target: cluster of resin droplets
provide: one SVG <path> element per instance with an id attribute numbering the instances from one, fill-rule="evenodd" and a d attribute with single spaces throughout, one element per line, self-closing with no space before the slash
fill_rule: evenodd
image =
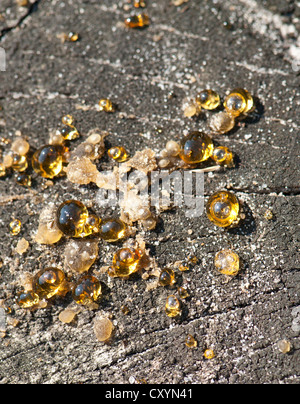
<path id="1" fill-rule="evenodd" d="M 41 244 L 55 244 L 63 236 L 74 241 L 73 248 L 75 256 L 80 250 L 80 242 L 86 238 L 95 258 L 88 263 L 82 259 L 75 270 L 82 275 L 72 283 L 61 269 L 53 267 L 40 270 L 32 278 L 31 287 L 19 293 L 16 300 L 21 308 L 37 308 L 41 300 L 48 300 L 56 296 L 63 296 L 70 291 L 75 302 L 80 305 L 88 305 L 98 301 L 102 291 L 101 281 L 87 272 L 95 261 L 98 250 L 95 239 L 99 238 L 108 243 L 115 243 L 130 237 L 130 224 L 118 217 L 102 218 L 93 213 L 79 200 L 66 200 L 52 212 L 48 211 L 40 218 L 41 233 L 48 228 Z M 213 139 L 215 135 L 227 133 L 234 128 L 236 121 L 244 118 L 254 107 L 253 98 L 247 90 L 235 89 L 226 97 L 222 105 L 220 95 L 213 90 L 207 89 L 202 91 L 194 97 L 184 100 L 183 107 L 184 117 L 198 116 L 202 110 L 212 111 L 217 110 L 209 122 L 209 128 L 214 136 L 210 136 L 203 132 L 194 131 L 183 137 L 180 143 L 170 140 L 156 159 L 158 169 L 192 169 L 205 162 L 212 161 L 218 165 L 229 168 L 234 166 L 234 153 L 225 146 L 215 145 Z M 32 184 L 30 170 L 47 179 L 51 179 L 68 174 L 69 179 L 68 165 L 86 159 L 88 165 L 104 154 L 95 152 L 96 146 L 102 142 L 105 136 L 101 137 L 98 133 L 91 135 L 77 154 L 78 160 L 72 158 L 69 147 L 69 142 L 78 139 L 80 135 L 74 124 L 74 118 L 70 115 L 66 115 L 61 119 L 64 127 L 50 136 L 49 144 L 43 146 L 32 153 L 29 144 L 23 137 L 19 137 L 12 143 L 11 148 L 3 157 L 0 167 L 0 176 L 4 177 L 14 171 L 16 183 L 29 188 Z M 238 225 L 242 217 L 240 200 L 233 193 L 222 190 L 211 195 L 206 205 L 207 218 L 215 225 L 224 228 L 231 228 Z M 146 252 L 136 243 L 128 243 L 115 252 L 111 265 L 107 270 L 108 276 L 125 278 L 142 269 L 144 264 Z M 235 276 L 239 272 L 240 264 L 238 255 L 230 250 L 222 250 L 215 256 L 215 266 L 221 274 Z M 189 295 L 188 291 L 182 286 L 177 288 L 177 297 L 175 293 L 168 296 L 165 305 L 165 313 L 173 319 L 181 315 L 181 299 L 186 299 Z M 163 268 L 156 274 L 159 286 L 172 287 L 176 282 L 176 275 L 172 268 Z M 107 153 L 110 158 L 120 164 L 130 161 L 130 155 L 123 146 L 112 146 Z M 142 13 L 126 18 L 125 25 L 130 28 L 140 28 L 149 25 L 149 17 Z M 156 227 L 156 217 L 147 213 L 140 216 L 140 222 L 147 223 L 146 230 L 150 230 Z M 109 113 L 115 112 L 116 108 L 110 99 L 100 99 L 99 110 Z M 15 219 L 11 224 L 11 234 L 15 235 L 20 232 L 21 221 Z M 188 347 L 197 347 L 197 342 L 190 334 L 185 342 Z M 96 173 L 97 178 L 91 175 L 92 181 L 98 184 L 100 173 Z M 212 358 L 215 353 L 206 351 L 205 357 Z M 135 7 L 144 7 L 144 2 L 136 2 Z M 54 224 L 48 227 L 52 219 Z M 76 41 L 69 36 L 70 41 Z"/>
<path id="2" fill-rule="evenodd" d="M 96 237 L 110 243 L 118 242 L 130 236 L 129 225 L 117 217 L 102 218 L 90 212 L 84 204 L 77 200 L 66 200 L 57 207 L 55 213 L 55 223 L 59 236 L 44 244 L 52 244 L 58 241 L 63 234 L 66 238 L 81 239 Z M 74 301 L 79 304 L 87 305 L 98 300 L 101 295 L 101 284 L 95 276 L 88 274 L 84 274 L 74 283 L 68 281 L 63 271 L 58 268 L 47 268 L 40 271 L 33 277 L 31 289 L 18 293 L 17 302 L 23 308 L 34 307 L 38 305 L 41 299 L 50 299 L 56 295 L 63 295 L 71 290 Z M 163 168 L 160 162 L 169 159 L 167 166 L 171 167 L 188 168 L 193 167 L 210 159 L 221 165 L 233 167 L 233 153 L 227 148 L 220 146 L 215 146 L 211 137 L 205 133 L 194 131 L 183 137 L 182 142 L 169 141 L 157 159 L 157 166 Z M 74 125 L 73 116 L 67 115 L 62 118 L 64 128 L 51 134 L 49 143 L 31 154 L 31 162 L 33 170 L 40 176 L 53 179 L 64 174 L 64 167 L 70 162 L 69 141 L 77 139 L 81 136 Z M 211 222 L 220 227 L 227 228 L 237 226 L 241 218 L 241 208 L 239 200 L 233 193 L 221 190 L 210 196 L 206 206 L 207 216 Z M 126 245 L 116 251 L 113 257 L 112 264 L 107 271 L 108 275 L 112 277 L 127 277 L 143 268 L 143 257 L 145 252 L 136 245 Z M 25 173 L 29 166 L 30 147 L 26 140 L 20 137 L 11 144 L 11 149 L 3 158 L 4 171 L 11 169 L 15 171 Z M 224 105 L 228 114 L 235 118 L 245 114 L 253 108 L 252 98 L 246 90 L 235 90 L 225 98 Z M 239 271 L 239 256 L 231 250 L 222 250 L 216 255 L 215 266 L 222 274 L 235 276 Z M 169 317 L 178 317 L 181 313 L 181 306 L 180 299 L 185 299 L 189 295 L 187 290 L 182 286 L 177 289 L 178 297 L 172 294 L 166 298 L 165 311 Z M 221 103 L 219 95 L 211 90 L 203 90 L 195 99 L 199 108 L 210 110 L 219 108 Z M 119 163 L 127 162 L 130 158 L 129 154 L 123 146 L 114 146 L 109 149 L 107 153 L 110 158 Z M 176 282 L 175 272 L 168 267 L 158 273 L 158 284 L 162 286 L 173 286 Z M 18 234 L 20 230 L 20 221 L 15 220 L 11 226 L 11 234 Z M 92 259 L 90 264 L 83 264 L 75 270 L 79 273 L 86 272 L 94 262 Z M 95 145 L 96 141 L 85 141 L 85 153 L 78 156 L 85 156 L 86 151 L 93 153 L 87 146 Z M 95 250 L 95 242 L 92 238 L 90 244 Z M 31 182 L 26 182 L 19 185 L 30 186 Z M 79 248 L 75 241 L 75 254 Z M 94 133 L 94 138 L 99 142 L 99 138 Z M 97 256 L 97 247 L 93 254 Z M 105 112 L 112 112 L 110 108 Z M 107 105 L 113 105 L 110 101 Z M 16 167 L 15 161 L 19 162 Z"/>

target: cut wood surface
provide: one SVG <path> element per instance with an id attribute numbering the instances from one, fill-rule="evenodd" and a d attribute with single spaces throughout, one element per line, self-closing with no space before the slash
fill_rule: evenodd
<path id="1" fill-rule="evenodd" d="M 13 140 L 17 131 L 21 131 L 35 149 L 48 142 L 49 131 L 61 127 L 61 116 L 72 114 L 83 139 L 95 126 L 110 133 L 106 140 L 107 147 L 121 144 L 133 155 L 139 150 L 151 148 L 158 154 L 169 139 L 178 141 L 190 130 L 206 130 L 211 111 L 195 119 L 184 117 L 181 107 L 183 99 L 205 88 L 213 88 L 223 97 L 236 87 L 246 88 L 256 99 L 256 111 L 228 134 L 215 138 L 238 155 L 237 168 L 205 173 L 205 202 L 213 192 L 223 189 L 232 190 L 244 203 L 246 218 L 239 228 L 229 231 L 215 227 L 205 215 L 192 219 L 186 217 L 184 207 L 162 212 L 156 230 L 142 233 L 151 254 L 162 268 L 184 260 L 190 255 L 198 257 L 198 263 L 187 272 L 176 271 L 178 283 L 188 288 L 190 297 L 183 302 L 182 316 L 177 320 L 167 317 L 164 311 L 165 300 L 175 289 L 149 287 L 154 278 L 144 279 L 138 274 L 127 280 L 110 278 L 99 269 L 109 263 L 117 246 L 99 241 L 99 256 L 92 268 L 104 285 L 104 294 L 98 310 L 82 310 L 71 324 L 61 323 L 58 315 L 72 303 L 71 295 L 56 299 L 46 308 L 33 311 L 18 308 L 13 299 L 20 287 L 20 277 L 26 272 L 33 274 L 45 266 L 64 266 L 65 237 L 54 246 L 43 246 L 34 242 L 40 212 L 50 201 L 58 205 L 66 199 L 80 199 L 100 215 L 119 212 L 118 208 L 104 210 L 98 203 L 96 185 L 73 185 L 64 177 L 56 178 L 50 183 L 34 175 L 32 190 L 17 185 L 12 176 L 0 179 L 0 297 L 13 311 L 4 314 L 6 333 L 0 341 L 0 382 L 4 384 L 37 383 L 128 383 L 143 379 L 154 384 L 269 383 L 295 384 L 300 382 L 300 316 L 299 207 L 300 203 L 299 146 L 299 73 L 300 69 L 299 2 L 280 0 L 222 0 L 208 1 L 190 0 L 177 7 L 171 0 L 148 0 L 146 11 L 152 22 L 144 30 L 128 30 L 122 22 L 134 10 L 130 2 L 123 0 L 40 0 L 20 9 L 13 0 L 0 0 L 0 46 L 6 50 L 6 72 L 0 72 L 0 136 Z M 229 280 L 214 269 L 214 255 L 223 248 L 231 248 L 239 254 L 243 264 L 240 274 Z M 109 316 L 114 324 L 114 334 L 109 344 L 97 341 L 92 326 L 97 315 Z M 96 109 L 99 98 L 109 98 L 119 107 L 115 113 L 107 114 Z M 9 224 L 13 217 L 22 221 L 21 233 L 16 236 L 9 235 Z M 78 42 L 62 42 L 57 35 L 72 31 L 81 34 Z M 29 241 L 29 248 L 21 255 L 14 250 L 22 237 Z M 276 344 L 285 338 L 292 346 L 290 353 L 283 354 Z M 197 348 L 189 349 L 184 342 L 189 333 L 199 342 Z M 215 357 L 209 361 L 202 356 L 206 348 L 214 349 Z M 98 163 L 98 169 L 107 169 L 111 163 L 105 158 Z M 264 216 L 268 209 L 273 212 L 273 220 L 267 220 Z M 120 309 L 125 303 L 131 311 L 125 316 Z"/>

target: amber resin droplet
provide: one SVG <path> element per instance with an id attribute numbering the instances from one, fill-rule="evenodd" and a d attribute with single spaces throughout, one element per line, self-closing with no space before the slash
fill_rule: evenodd
<path id="1" fill-rule="evenodd" d="M 218 252 L 215 257 L 215 266 L 218 271 L 223 274 L 233 276 L 237 275 L 240 269 L 240 260 L 238 255 L 234 252 L 230 250 L 226 249 Z"/>
<path id="2" fill-rule="evenodd" d="M 99 102 L 99 107 L 100 111 L 110 112 L 114 112 L 115 110 L 115 108 L 111 100 L 107 99 L 101 99 Z"/>
<path id="3" fill-rule="evenodd" d="M 99 280 L 95 277 L 91 275 L 85 275 L 80 277 L 74 287 L 72 291 L 72 295 L 75 302 L 79 304 L 83 304 L 83 305 L 95 302 L 101 294 L 102 289 Z"/>
<path id="4" fill-rule="evenodd" d="M 62 122 L 63 124 L 68 126 L 73 127 L 74 121 L 74 120 L 73 116 L 72 116 L 68 114 L 66 116 L 65 114 L 62 118 Z"/>
<path id="5" fill-rule="evenodd" d="M 129 157 L 129 154 L 124 147 L 120 146 L 116 146 L 109 149 L 107 153 L 108 153 L 108 156 L 117 162 L 121 163 L 122 162 L 126 161 Z"/>
<path id="6" fill-rule="evenodd" d="M 253 109 L 254 103 L 253 99 L 251 95 L 248 91 L 244 89 L 238 88 L 239 89 L 234 89 L 226 98 L 224 104 L 226 111 L 231 115 L 235 117 L 239 116 L 242 114 L 246 114 Z"/>
<path id="7" fill-rule="evenodd" d="M 11 221 L 9 225 L 10 229 L 10 233 L 13 235 L 18 235 L 20 233 L 21 229 L 21 221 L 19 219 L 15 219 Z"/>
<path id="8" fill-rule="evenodd" d="M 199 132 L 195 131 L 196 132 L 192 132 L 182 139 L 181 144 L 181 149 L 179 155 L 184 162 L 188 164 L 196 164 L 206 160 L 212 155 L 214 146 L 211 138 L 203 132 Z"/>
<path id="9" fill-rule="evenodd" d="M 180 286 L 179 288 L 178 286 L 177 292 L 178 290 L 178 294 L 181 299 L 185 299 L 190 296 L 189 295 L 189 294 L 187 290 L 187 289 L 182 286 Z"/>
<path id="10" fill-rule="evenodd" d="M 194 337 L 190 334 L 188 334 L 185 341 L 185 345 L 190 348 L 196 348 L 197 346 L 197 342 Z"/>
<path id="11" fill-rule="evenodd" d="M 168 317 L 176 317 L 180 315 L 181 313 L 181 306 L 180 302 L 175 295 L 169 295 L 167 298 L 165 306 L 165 311 Z"/>
<path id="12" fill-rule="evenodd" d="M 172 285 L 176 282 L 175 278 L 175 274 L 173 270 L 170 268 L 166 268 L 162 270 L 159 277 L 159 281 L 160 285 L 164 286 L 168 286 Z"/>
<path id="13" fill-rule="evenodd" d="M 110 242 L 114 242 L 118 241 L 122 239 L 126 236 L 126 232 L 127 226 L 123 221 L 117 218 L 107 218 L 102 221 L 99 228 L 99 236 L 104 240 Z"/>
<path id="14" fill-rule="evenodd" d="M 38 304 L 40 300 L 38 295 L 32 291 L 26 291 L 28 292 L 23 291 L 18 293 L 16 299 L 16 303 L 22 308 L 29 308 L 34 306 Z"/>
<path id="15" fill-rule="evenodd" d="M 86 222 L 89 216 L 88 210 L 82 202 L 75 200 L 69 200 L 62 203 L 59 207 L 57 211 L 57 226 L 65 235 L 73 237 L 84 237 L 87 235 L 86 230 Z"/>
<path id="16" fill-rule="evenodd" d="M 69 32 L 66 36 L 66 40 L 70 42 L 75 42 L 79 40 L 79 34 L 74 32 Z"/>
<path id="17" fill-rule="evenodd" d="M 233 153 L 225 146 L 219 146 L 214 149 L 212 156 L 211 156 L 214 161 L 219 165 L 231 167 L 235 166 L 234 165 L 234 160 L 233 162 L 234 157 Z"/>
<path id="18" fill-rule="evenodd" d="M 11 166 L 14 171 L 21 172 L 25 172 L 28 167 L 28 161 L 26 157 L 18 154 L 14 154 L 13 156 L 12 165 L 13 166 Z"/>
<path id="19" fill-rule="evenodd" d="M 213 110 L 220 106 L 220 97 L 218 93 L 212 90 L 208 89 L 205 90 L 201 91 L 196 97 L 196 102 L 203 108 L 209 110 Z"/>
<path id="20" fill-rule="evenodd" d="M 31 176 L 25 173 L 18 173 L 15 178 L 17 184 L 21 185 L 25 187 L 31 187 L 32 183 L 31 178 Z"/>
<path id="21" fill-rule="evenodd" d="M 35 172 L 45 178 L 49 178 L 51 179 L 61 173 L 63 166 L 63 147 L 56 145 L 46 145 L 37 150 L 34 154 L 32 158 L 32 166 Z"/>
<path id="22" fill-rule="evenodd" d="M 146 6 L 146 2 L 143 0 L 134 0 L 133 3 L 134 7 L 137 8 L 145 8 Z"/>
<path id="23" fill-rule="evenodd" d="M 237 225 L 239 221 L 240 205 L 237 197 L 233 193 L 226 191 L 220 191 L 213 194 L 209 199 L 206 206 L 206 210 L 208 218 L 216 225 L 220 227 L 225 227 Z"/>
<path id="24" fill-rule="evenodd" d="M 144 13 L 142 13 L 140 14 L 131 16 L 125 19 L 125 25 L 129 28 L 142 28 L 147 26 L 150 24 L 150 20 L 148 15 Z"/>
<path id="25" fill-rule="evenodd" d="M 114 255 L 113 260 L 113 265 L 112 270 L 110 274 L 111 276 L 124 277 L 128 276 L 138 270 L 138 264 L 140 260 L 141 256 L 140 251 L 132 248 L 122 248 L 117 251 Z"/>
<path id="26" fill-rule="evenodd" d="M 61 290 L 64 283 L 65 277 L 64 272 L 58 268 L 49 268 L 43 269 L 36 274 L 33 279 L 33 290 L 40 298 L 44 298 L 49 299 L 56 294 Z"/>
<path id="27" fill-rule="evenodd" d="M 64 140 L 74 140 L 80 137 L 80 134 L 76 128 L 72 126 L 68 126 L 66 127 L 61 129 L 60 132 L 60 133 Z"/>
<path id="28" fill-rule="evenodd" d="M 207 349 L 203 352 L 205 353 L 203 354 L 206 359 L 213 359 L 215 357 L 215 353 L 214 353 L 213 349 L 209 349 L 211 348 Z"/>

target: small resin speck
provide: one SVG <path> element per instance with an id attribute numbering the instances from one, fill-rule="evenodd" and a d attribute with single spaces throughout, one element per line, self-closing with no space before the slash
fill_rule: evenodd
<path id="1" fill-rule="evenodd" d="M 9 225 L 10 229 L 10 231 L 11 235 L 15 235 L 14 236 L 19 234 L 21 230 L 21 221 L 19 219 L 15 219 L 11 221 Z"/>
<path id="2" fill-rule="evenodd" d="M 97 317 L 94 321 L 94 329 L 95 335 L 98 341 L 102 342 L 106 342 L 107 341 L 111 338 L 112 334 L 114 328 L 112 322 L 107 318 L 105 317 L 101 318 Z"/>
<path id="3" fill-rule="evenodd" d="M 166 268 L 162 270 L 159 276 L 159 284 L 163 286 L 169 286 L 173 285 L 176 281 L 175 279 L 175 275 L 174 271 L 170 268 Z"/>
<path id="4" fill-rule="evenodd" d="M 203 355 L 205 355 L 203 356 L 207 359 L 213 359 L 215 357 L 215 353 L 214 353 L 213 349 L 208 348 L 208 349 L 205 350 Z"/>
<path id="5" fill-rule="evenodd" d="M 165 311 L 168 317 L 172 317 L 171 318 L 179 316 L 181 313 L 181 306 L 180 302 L 175 295 L 169 295 L 167 298 L 165 306 Z"/>
<path id="6" fill-rule="evenodd" d="M 185 343 L 187 347 L 192 348 L 196 348 L 198 344 L 197 343 L 196 339 L 190 334 L 188 334 L 185 340 Z"/>

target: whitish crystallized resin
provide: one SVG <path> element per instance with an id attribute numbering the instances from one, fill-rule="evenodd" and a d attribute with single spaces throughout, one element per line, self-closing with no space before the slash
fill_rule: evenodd
<path id="1" fill-rule="evenodd" d="M 111 337 L 114 328 L 112 322 L 106 317 L 96 317 L 94 321 L 94 329 L 95 335 L 98 341 L 103 342 L 104 342 L 108 341 Z"/>
<path id="2" fill-rule="evenodd" d="M 77 314 L 78 312 L 79 311 L 74 309 L 68 308 L 64 309 L 59 315 L 59 320 L 64 323 L 68 324 L 72 322 Z"/>
<path id="3" fill-rule="evenodd" d="M 213 134 L 213 135 L 217 135 L 226 133 L 230 131 L 234 128 L 235 124 L 235 120 L 233 116 L 230 115 L 226 112 L 223 111 L 216 114 L 211 117 L 209 123 L 209 127 Z"/>
<path id="4" fill-rule="evenodd" d="M 21 137 L 19 137 L 15 139 L 11 146 L 11 150 L 15 153 L 21 156 L 25 156 L 28 152 L 30 148 L 30 146 L 28 142 L 23 138 Z"/>
<path id="5" fill-rule="evenodd" d="M 40 215 L 39 219 L 39 223 L 38 230 L 35 237 L 35 241 L 40 244 L 54 244 L 60 240 L 63 235 L 62 231 L 58 227 L 56 221 L 56 209 L 54 205 L 49 205 L 43 209 Z"/>
<path id="6" fill-rule="evenodd" d="M 277 346 L 280 351 L 281 352 L 285 354 L 290 352 L 291 350 L 291 344 L 288 340 L 284 339 L 282 340 L 281 340 L 277 342 Z"/>
<path id="7" fill-rule="evenodd" d="M 230 250 L 226 249 L 218 252 L 215 257 L 215 265 L 218 271 L 223 274 L 233 276 L 237 275 L 240 269 L 240 260 L 238 255 L 234 252 Z"/>
<path id="8" fill-rule="evenodd" d="M 72 240 L 66 245 L 64 254 L 65 258 L 64 265 L 65 270 L 80 273 L 87 272 L 94 263 L 98 255 L 98 251 L 99 249 L 98 245 L 98 241 L 94 240 L 82 240 Z"/>

